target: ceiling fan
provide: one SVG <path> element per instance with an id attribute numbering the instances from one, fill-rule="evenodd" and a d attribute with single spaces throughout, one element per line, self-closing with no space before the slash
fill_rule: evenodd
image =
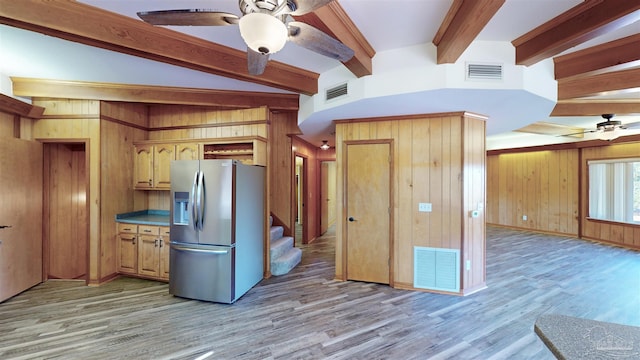
<path id="1" fill-rule="evenodd" d="M 601 114 L 602 118 L 606 120 L 596 124 L 596 129 L 591 130 L 587 130 L 577 133 L 569 134 L 565 134 L 561 136 L 571 136 L 577 134 L 593 133 L 597 133 L 597 137 L 603 140 L 607 140 L 611 141 L 622 135 L 620 130 L 636 128 L 640 128 L 640 122 L 636 122 L 624 124 L 621 123 L 621 121 L 613 120 L 612 119 L 616 114 Z"/>
<path id="2" fill-rule="evenodd" d="M 142 20 L 153 25 L 202 26 L 214 26 L 239 25 L 240 34 L 247 45 L 248 70 L 251 75 L 259 75 L 263 73 L 269 59 L 269 55 L 281 50 L 287 41 L 291 42 L 320 54 L 345 62 L 353 57 L 354 51 L 344 44 L 325 33 L 303 22 L 293 21 L 291 16 L 302 15 L 326 5 L 335 0 L 239 0 L 239 9 L 243 15 L 239 17 L 231 13 L 205 9 L 162 10 L 158 11 L 143 11 L 137 13 Z"/>

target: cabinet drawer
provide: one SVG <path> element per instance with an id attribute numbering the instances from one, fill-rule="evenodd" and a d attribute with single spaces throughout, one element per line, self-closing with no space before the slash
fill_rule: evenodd
<path id="1" fill-rule="evenodd" d="M 170 227 L 160 227 L 160 235 L 161 235 L 165 237 L 169 237 L 170 235 Z"/>
<path id="2" fill-rule="evenodd" d="M 155 226 L 139 225 L 138 228 L 138 233 L 142 235 L 159 235 L 160 233 L 159 228 L 161 227 Z"/>
<path id="3" fill-rule="evenodd" d="M 132 224 L 122 223 L 118 223 L 118 233 L 137 233 L 138 231 L 138 225 Z"/>

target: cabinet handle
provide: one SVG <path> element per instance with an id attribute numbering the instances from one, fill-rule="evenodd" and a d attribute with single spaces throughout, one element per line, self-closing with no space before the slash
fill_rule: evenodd
<path id="1" fill-rule="evenodd" d="M 148 181 L 148 185 L 151 186 L 152 186 L 152 179 L 149 179 Z"/>
<path id="2" fill-rule="evenodd" d="M 148 229 L 146 229 L 144 230 L 143 231 L 148 233 L 152 231 Z"/>
<path id="3" fill-rule="evenodd" d="M 155 244 L 154 247 L 158 247 L 158 239 L 155 239 L 154 244 Z"/>
<path id="4" fill-rule="evenodd" d="M 135 245 L 136 243 L 136 236 L 133 236 L 132 239 L 132 245 Z"/>
<path id="5" fill-rule="evenodd" d="M 161 249 L 163 246 L 163 241 L 164 240 L 160 239 L 159 246 Z"/>

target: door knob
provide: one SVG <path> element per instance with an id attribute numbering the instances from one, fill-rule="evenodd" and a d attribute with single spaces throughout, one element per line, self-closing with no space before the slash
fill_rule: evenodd
<path id="1" fill-rule="evenodd" d="M 353 217 L 349 217 L 348 220 L 349 222 L 353 222 L 356 221 Z"/>

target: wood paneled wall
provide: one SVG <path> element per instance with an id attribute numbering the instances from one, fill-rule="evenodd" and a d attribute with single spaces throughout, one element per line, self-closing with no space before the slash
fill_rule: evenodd
<path id="1" fill-rule="evenodd" d="M 493 155 L 487 157 L 488 186 L 487 191 L 487 222 L 493 224 L 577 236 L 579 229 L 578 223 L 579 203 L 579 149 L 567 149 L 565 150 L 543 151 L 507 154 Z M 528 217 L 524 221 L 523 216 Z"/>
<path id="2" fill-rule="evenodd" d="M 89 255 L 88 261 L 89 265 L 89 284 L 99 283 L 102 274 L 100 270 L 101 248 L 101 228 L 100 207 L 101 203 L 100 190 L 101 179 L 100 164 L 100 121 L 99 114 L 100 110 L 99 101 L 83 100 L 39 99 L 34 98 L 33 103 L 46 109 L 42 119 L 33 122 L 33 138 L 45 142 L 84 142 L 86 154 L 88 161 L 87 167 L 89 188 L 87 192 L 89 239 L 88 251 Z"/>
<path id="3" fill-rule="evenodd" d="M 148 132 L 137 127 L 128 126 L 129 123 L 143 124 L 147 117 L 147 107 L 141 104 L 113 103 L 101 102 L 100 116 L 102 120 L 100 124 L 101 150 L 100 162 L 101 176 L 101 255 L 101 282 L 117 273 L 116 242 L 116 228 L 114 221 L 116 214 L 139 210 L 147 209 L 147 198 L 143 192 L 133 190 L 133 142 L 137 140 L 145 140 Z"/>
<path id="4" fill-rule="evenodd" d="M 588 174 L 587 161 L 592 160 L 635 157 L 640 156 L 640 142 L 620 144 L 613 144 L 609 146 L 591 147 L 582 149 L 582 160 L 579 165 L 581 173 L 581 196 L 582 200 L 581 204 L 582 224 L 581 229 L 583 238 L 597 240 L 620 245 L 631 248 L 640 249 L 640 225 L 619 223 L 606 221 L 592 220 L 588 218 Z"/>
<path id="5" fill-rule="evenodd" d="M 469 211 L 485 202 L 485 118 L 463 113 L 455 113 L 338 121 L 336 127 L 337 195 L 338 201 L 336 235 L 336 279 L 344 279 L 343 248 L 342 240 L 347 229 L 344 212 L 344 160 L 342 156 L 345 141 L 393 139 L 393 229 L 394 245 L 392 263 L 395 287 L 413 289 L 413 246 L 461 249 L 461 264 L 470 261 L 471 268 L 462 272 L 461 293 L 466 294 L 485 287 L 485 266 L 484 211 L 476 218 L 469 218 Z M 433 212 L 418 212 L 419 202 L 432 203 Z"/>
<path id="6" fill-rule="evenodd" d="M 295 225 L 294 200 L 292 190 L 294 187 L 294 175 L 295 167 L 293 151 L 293 142 L 292 135 L 299 135 L 300 131 L 297 125 L 297 113 L 293 112 L 270 113 L 269 138 L 269 195 L 270 211 L 281 223 L 285 230 L 285 235 L 291 235 Z"/>

